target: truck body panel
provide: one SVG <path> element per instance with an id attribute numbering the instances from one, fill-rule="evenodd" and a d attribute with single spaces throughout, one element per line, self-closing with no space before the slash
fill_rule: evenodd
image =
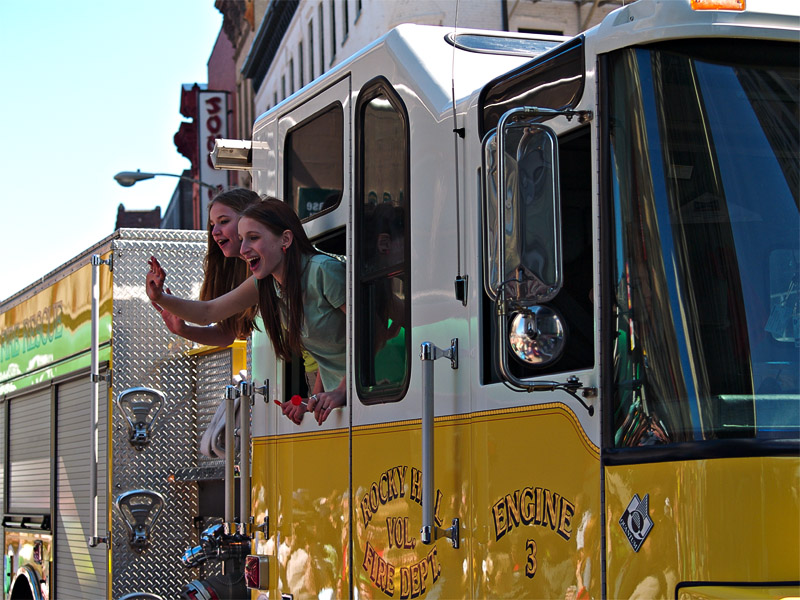
<path id="1" fill-rule="evenodd" d="M 798 8 L 770 2 L 748 2 L 745 10 L 702 10 L 701 3 L 638 1 L 613 12 L 601 25 L 572 40 L 537 38 L 544 50 L 524 56 L 502 55 L 514 34 L 457 30 L 465 42 L 453 48 L 453 29 L 401 26 L 258 118 L 253 131 L 253 173 L 256 190 L 293 203 L 317 247 L 348 257 L 348 405 L 319 426 L 309 415 L 296 427 L 273 404 L 255 405 L 253 420 L 253 511 L 256 524 L 268 524 L 255 537 L 253 552 L 268 561 L 270 593 L 372 597 L 672 597 L 681 589 L 700 590 L 719 580 L 725 590 L 798 589 L 798 538 L 792 517 L 747 519 L 745 514 L 797 514 L 797 381 L 783 372 L 784 395 L 770 405 L 786 419 L 779 425 L 760 419 L 765 434 L 783 441 L 752 440 L 728 412 L 713 431 L 700 433 L 711 421 L 704 406 L 739 407 L 743 397 L 727 397 L 734 384 L 684 400 L 695 434 L 669 424 L 669 444 L 654 423 L 645 437 L 627 439 L 620 411 L 638 411 L 644 378 L 624 382 L 616 326 L 619 283 L 610 274 L 628 233 L 619 229 L 622 196 L 637 197 L 619 164 L 620 120 L 606 116 L 619 99 L 639 92 L 650 103 L 649 78 L 642 93 L 620 79 L 620 65 L 653 64 L 683 52 L 702 75 L 705 60 L 770 66 L 769 48 L 786 89 L 787 107 L 797 106 L 797 89 L 783 61 L 797 42 Z M 498 335 L 497 308 L 487 283 L 495 250 L 487 246 L 487 198 L 491 194 L 485 143 L 508 110 L 528 106 L 555 111 L 528 122 L 545 121 L 558 138 L 563 285 L 549 304 L 565 317 L 566 352 L 553 367 L 535 369 L 512 360 L 511 372 L 530 388 L 510 390 L 494 358 L 507 347 Z M 275 360 L 268 339 L 257 333 L 253 337 L 254 379 L 270 379 L 273 401 L 305 393 L 295 364 Z M 391 263 L 375 262 L 371 238 L 378 206 L 388 204 L 402 214 L 402 234 Z M 664 124 L 664 110 L 627 101 L 651 144 Z M 434 472 L 434 539 L 424 543 L 422 480 L 426 470 Z M 685 377 L 703 379 L 691 338 L 674 346 Z M 674 252 L 663 239 L 661 248 L 648 248 L 654 274 L 676 272 Z M 433 386 L 433 460 L 423 452 L 426 392 Z M 693 182 L 706 176 L 691 129 L 684 150 L 695 162 L 692 171 L 673 171 Z M 405 308 L 386 318 L 378 299 L 381 277 Z M 385 347 L 372 341 L 376 318 L 402 325 Z M 685 310 L 680 296 L 701 280 L 671 282 L 671 311 Z M 793 182 L 796 148 L 770 180 Z M 642 370 L 657 387 L 659 354 L 651 349 Z M 656 174 L 663 167 L 638 147 L 629 155 Z M 491 54 L 468 47 L 480 36 L 497 36 Z M 641 187 L 637 193 L 667 207 L 670 194 Z M 439 347 L 429 380 L 424 362 L 426 341 Z M 659 318 L 675 320 L 677 340 L 691 315 L 667 312 Z M 315 127 L 326 132 L 315 149 L 304 135 Z M 776 336 L 789 342 L 777 348 L 796 372 L 798 362 L 785 354 L 793 338 Z M 739 147 L 740 141 L 719 138 L 719 152 Z M 760 407 L 771 399 L 754 391 L 749 401 Z M 302 198 L 329 198 L 330 203 L 299 205 Z M 755 364 L 758 381 L 776 372 Z M 730 201 L 751 194 L 729 188 Z M 537 218 L 531 208 L 520 232 Z M 638 397 L 631 410 L 625 385 Z M 798 230 L 790 210 L 786 231 Z"/>

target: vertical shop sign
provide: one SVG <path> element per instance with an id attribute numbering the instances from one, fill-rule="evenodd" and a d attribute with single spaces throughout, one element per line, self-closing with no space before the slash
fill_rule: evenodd
<path id="1" fill-rule="evenodd" d="M 221 190 L 228 187 L 228 172 L 224 170 L 215 170 L 211 162 L 210 153 L 213 150 L 215 139 L 228 137 L 228 92 L 202 90 L 198 91 L 199 122 L 199 180 Z M 207 223 L 207 209 L 209 201 L 218 192 L 205 186 L 201 186 L 200 223 L 201 228 L 205 228 Z"/>

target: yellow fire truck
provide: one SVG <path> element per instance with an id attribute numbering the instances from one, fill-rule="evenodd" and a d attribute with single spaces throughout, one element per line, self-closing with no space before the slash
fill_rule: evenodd
<path id="1" fill-rule="evenodd" d="M 166 331 L 144 295 L 143 264 L 157 253 L 179 295 L 196 297 L 206 235 L 123 230 L 0 305 L 3 540 L 5 597 L 114 598 L 221 597 L 282 598 L 698 598 L 787 597 L 800 595 L 800 51 L 800 5 L 774 0 L 639 0 L 614 11 L 597 27 L 574 38 L 402 25 L 259 117 L 250 141 L 219 140 L 213 157 L 219 167 L 252 169 L 256 190 L 291 202 L 318 248 L 347 257 L 347 404 L 319 426 L 308 414 L 298 427 L 273 402 L 307 394 L 300 360 L 278 361 L 266 336 L 257 332 L 246 349 L 197 350 Z M 225 386 L 226 407 L 240 399 L 240 517 L 234 517 L 233 452 L 224 464 L 199 455 L 200 440 Z M 226 419 L 226 448 L 233 448 L 233 410 Z M 249 379 L 226 385 L 249 362 Z M 215 506 L 225 488 L 225 515 Z"/>
<path id="2" fill-rule="evenodd" d="M 638 0 L 611 13 L 599 26 L 573 39 L 402 25 L 268 111 L 255 122 L 251 142 L 219 141 L 213 154 L 219 167 L 252 169 L 256 190 L 292 203 L 319 249 L 347 256 L 348 281 L 348 404 L 320 426 L 309 416 L 297 427 L 273 403 L 306 393 L 298 360 L 279 362 L 264 336 L 253 337 L 253 379 L 270 385 L 267 402 L 255 401 L 252 423 L 252 551 L 245 573 L 254 598 L 601 598 L 699 598 L 780 597 L 800 594 L 800 369 L 798 176 L 798 32 L 800 5 L 766 0 Z"/>

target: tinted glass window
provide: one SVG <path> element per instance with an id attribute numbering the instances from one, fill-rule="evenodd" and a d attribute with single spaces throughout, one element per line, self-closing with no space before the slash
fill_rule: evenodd
<path id="1" fill-rule="evenodd" d="M 726 49 L 725 56 L 709 55 L 700 47 L 633 49 L 613 55 L 610 68 L 611 180 L 614 203 L 615 248 L 613 276 L 615 335 L 611 337 L 614 371 L 614 446 L 628 447 L 735 438 L 783 439 L 800 437 L 800 285 L 800 220 L 798 212 L 799 85 L 797 49 L 791 45 L 751 46 L 743 41 L 735 51 Z"/>
<path id="2" fill-rule="evenodd" d="M 356 309 L 358 342 L 355 346 L 357 369 L 357 386 L 360 398 L 383 402 L 402 399 L 408 382 L 410 367 L 410 320 L 408 248 L 409 201 L 408 192 L 408 130 L 405 110 L 387 84 L 380 83 L 363 91 L 358 106 L 359 132 L 359 183 L 356 213 L 358 234 L 356 238 L 357 276 Z"/>
<path id="3" fill-rule="evenodd" d="M 532 106 L 559 109 L 575 107 L 583 94 L 585 73 L 583 37 L 579 37 L 561 45 L 513 71 L 489 83 L 481 92 L 481 111 L 479 115 L 479 126 L 481 138 L 489 131 L 497 126 L 501 116 L 510 109 L 521 106 Z"/>

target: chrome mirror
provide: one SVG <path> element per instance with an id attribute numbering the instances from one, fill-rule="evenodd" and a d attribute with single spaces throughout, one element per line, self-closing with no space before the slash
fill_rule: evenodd
<path id="1" fill-rule="evenodd" d="M 562 282 L 557 139 L 552 129 L 544 125 L 518 119 L 528 114 L 521 110 L 511 110 L 502 117 L 497 129 L 486 136 L 483 143 L 483 158 L 484 188 L 483 193 L 484 279 L 487 295 L 496 300 L 502 285 L 507 298 L 526 305 L 548 302 L 558 293 Z"/>
<path id="2" fill-rule="evenodd" d="M 519 313 L 512 319 L 508 336 L 509 342 L 514 355 L 523 362 L 536 366 L 546 366 L 555 362 L 561 357 L 566 344 L 565 327 L 562 319 L 558 312 L 548 306 L 532 306 Z"/>

